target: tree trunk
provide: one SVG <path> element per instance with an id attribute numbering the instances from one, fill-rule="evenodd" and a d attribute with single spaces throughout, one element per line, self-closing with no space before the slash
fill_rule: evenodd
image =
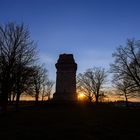
<path id="1" fill-rule="evenodd" d="M 18 91 L 16 98 L 16 111 L 20 110 L 19 109 L 19 105 L 20 97 L 21 93 L 19 92 Z"/>
<path id="2" fill-rule="evenodd" d="M 45 86 L 43 84 L 43 88 L 42 97 L 42 101 L 44 101 L 44 96 L 45 98 L 44 94 L 45 96 Z"/>
<path id="3" fill-rule="evenodd" d="M 48 101 L 52 100 L 51 99 L 50 95 L 48 95 Z"/>
<path id="4" fill-rule="evenodd" d="M 14 102 L 15 98 L 15 92 L 12 96 L 12 102 Z"/>
<path id="5" fill-rule="evenodd" d="M 40 92 L 36 91 L 35 100 L 35 105 L 38 105 L 39 93 Z"/>
<path id="6" fill-rule="evenodd" d="M 128 102 L 127 93 L 125 91 L 125 97 L 126 107 L 128 107 Z"/>
<path id="7" fill-rule="evenodd" d="M 96 101 L 95 100 L 96 106 L 98 104 L 99 100 L 99 91 L 97 91 L 97 93 L 95 97 Z"/>
<path id="8" fill-rule="evenodd" d="M 98 96 L 96 96 L 96 101 L 95 102 L 97 106 L 98 103 Z"/>
<path id="9" fill-rule="evenodd" d="M 42 94 L 42 101 L 44 101 L 44 96 Z"/>
<path id="10" fill-rule="evenodd" d="M 2 95 L 0 101 L 0 105 L 2 109 L 2 113 L 5 114 L 7 111 L 8 99 L 8 95 L 6 94 L 4 95 Z"/>
<path id="11" fill-rule="evenodd" d="M 10 92 L 10 95 L 8 95 L 8 101 L 11 105 L 11 101 L 13 101 L 11 99 L 12 97 Z"/>
<path id="12" fill-rule="evenodd" d="M 88 99 L 90 104 L 92 101 L 92 97 L 89 96 Z"/>
<path id="13" fill-rule="evenodd" d="M 7 112 L 8 98 L 8 93 L 9 91 L 6 86 L 8 85 L 4 84 L 6 83 L 2 84 L 1 93 L 1 99 L 0 104 L 2 108 L 2 112 L 5 113 Z"/>

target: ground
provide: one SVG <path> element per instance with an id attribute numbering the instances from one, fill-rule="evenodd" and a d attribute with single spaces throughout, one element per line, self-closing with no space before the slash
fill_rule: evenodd
<path id="1" fill-rule="evenodd" d="M 116 140 L 125 139 L 129 139 L 140 140 L 140 110 L 133 108 L 117 107 L 113 107 L 105 105 L 96 106 L 82 105 L 43 105 L 45 106 L 33 107 L 25 107 L 21 108 L 18 112 L 11 111 L 5 115 L 0 116 L 0 140 L 7 139 L 23 139 L 27 138 L 34 139 L 40 138 L 38 139 L 55 140 L 81 140 L 79 139 L 90 140 L 111 139 Z"/>

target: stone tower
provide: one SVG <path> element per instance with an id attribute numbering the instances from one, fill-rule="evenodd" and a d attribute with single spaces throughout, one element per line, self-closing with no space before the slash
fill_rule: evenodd
<path id="1" fill-rule="evenodd" d="M 76 91 L 76 76 L 77 64 L 76 64 L 72 54 L 61 54 L 59 57 L 59 58 L 56 64 L 55 65 L 57 70 L 56 81 L 56 92 L 55 92 L 53 97 L 55 101 L 56 100 L 69 101 L 73 101 L 77 100 Z"/>

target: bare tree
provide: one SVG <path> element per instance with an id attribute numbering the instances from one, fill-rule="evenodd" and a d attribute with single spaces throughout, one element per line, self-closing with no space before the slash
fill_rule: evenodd
<path id="1" fill-rule="evenodd" d="M 127 83 L 127 81 L 129 81 L 129 85 L 131 83 L 129 86 L 130 89 L 134 89 L 132 90 L 135 91 L 130 93 L 132 94 L 136 92 L 139 93 L 140 93 L 140 42 L 139 40 L 129 39 L 128 39 L 125 47 L 121 46 L 119 47 L 113 55 L 113 56 L 115 59 L 114 63 L 112 64 L 111 65 L 111 71 L 114 75 L 114 79 L 119 82 L 120 80 L 124 81 L 120 83 L 123 84 L 123 85 Z M 130 87 L 131 85 L 131 88 Z"/>
<path id="2" fill-rule="evenodd" d="M 42 89 L 43 85 L 43 84 L 48 77 L 47 72 L 47 71 L 44 67 L 43 69 L 43 64 L 42 66 L 38 65 L 37 65 L 32 68 L 33 70 L 33 75 L 32 79 L 33 77 L 33 82 L 31 88 L 30 86 L 29 94 L 35 97 L 35 102 L 37 106 L 38 102 Z"/>
<path id="3" fill-rule="evenodd" d="M 46 97 L 48 98 L 49 101 L 51 98 L 52 91 L 54 84 L 54 82 L 52 80 L 48 79 L 47 80 L 43 85 L 42 99 L 43 102 L 45 96 Z"/>
<path id="4" fill-rule="evenodd" d="M 35 97 L 35 104 L 37 105 L 40 97 L 42 100 L 43 101 L 45 97 L 47 97 L 49 101 L 51 94 L 54 83 L 53 81 L 48 78 L 48 70 L 46 68 L 45 69 L 43 65 L 35 65 L 37 66 L 33 66 L 32 69 L 33 73 L 32 71 L 33 75 L 32 73 L 32 83 L 28 89 L 26 93 L 29 95 L 32 95 L 30 96 Z"/>
<path id="5" fill-rule="evenodd" d="M 30 73 L 30 68 L 33 64 L 36 59 L 36 46 L 33 40 L 31 40 L 29 31 L 28 30 L 23 24 L 19 25 L 17 25 L 14 23 L 9 23 L 4 26 L 0 26 L 0 56 L 1 62 L 0 60 L 1 66 L 1 78 L 3 101 L 4 101 L 6 105 L 8 101 L 8 95 L 12 93 L 12 91 L 16 92 L 17 99 L 16 97 L 17 105 L 18 105 L 19 100 L 21 93 L 25 90 L 26 90 L 27 85 L 28 81 L 27 83 Z"/>
<path id="6" fill-rule="evenodd" d="M 85 72 L 82 74 L 80 73 L 77 78 L 77 88 L 83 92 L 88 98 L 90 102 L 92 101 L 95 96 L 95 100 L 96 104 L 98 103 L 99 99 L 99 98 L 102 94 L 101 90 L 103 85 L 106 81 L 107 74 L 106 73 L 105 69 L 103 69 L 99 67 L 95 67 L 91 69 L 89 69 Z"/>
<path id="7" fill-rule="evenodd" d="M 127 80 L 129 79 L 124 79 L 116 80 L 114 79 L 113 83 L 115 86 L 115 87 L 117 90 L 116 94 L 120 96 L 123 96 L 125 98 L 126 106 L 128 106 L 128 102 L 130 98 L 135 97 L 135 93 L 136 93 L 133 89 L 131 82 L 132 81 Z"/>

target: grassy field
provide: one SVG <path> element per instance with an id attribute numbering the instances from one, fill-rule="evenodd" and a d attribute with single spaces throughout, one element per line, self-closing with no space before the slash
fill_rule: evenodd
<path id="1" fill-rule="evenodd" d="M 0 116 L 0 140 L 7 139 L 33 139 L 37 139 L 56 140 L 60 139 L 61 140 L 78 140 L 82 139 L 87 140 L 113 139 L 111 140 L 127 139 L 140 140 L 140 110 L 138 109 L 114 107 L 104 105 L 96 106 L 74 105 L 45 105 L 38 107 L 22 107 L 19 112 L 10 112 L 4 116 Z"/>

